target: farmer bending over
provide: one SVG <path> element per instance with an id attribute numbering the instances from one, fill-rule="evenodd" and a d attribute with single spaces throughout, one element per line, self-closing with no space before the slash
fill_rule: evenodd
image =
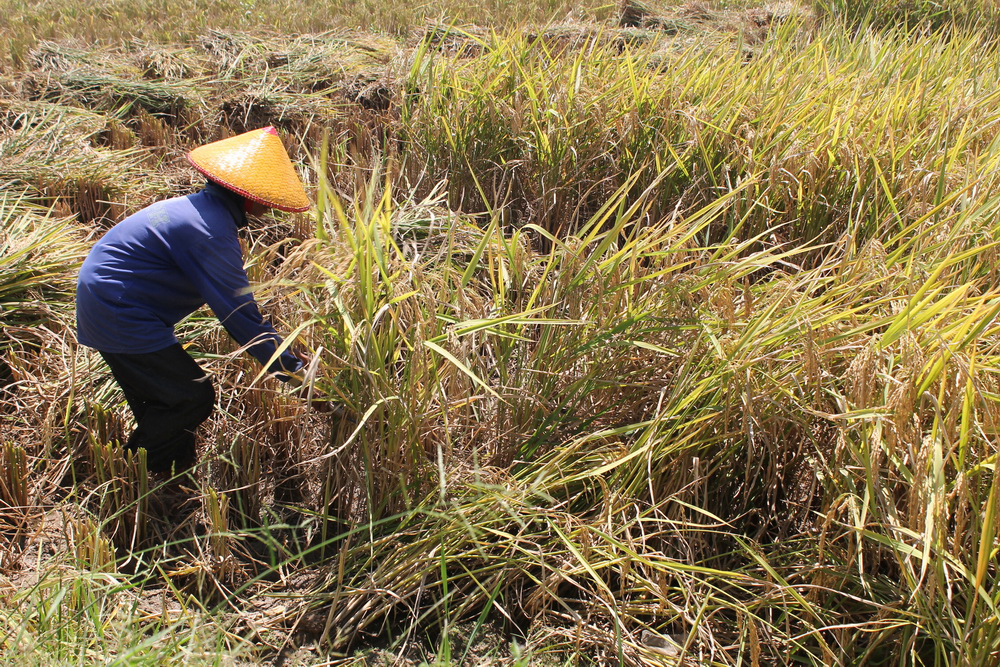
<path id="1" fill-rule="evenodd" d="M 78 341 L 101 352 L 138 422 L 126 445 L 131 450 L 146 448 L 148 469 L 159 472 L 190 467 L 195 461 L 195 429 L 211 415 L 216 395 L 210 379 L 175 338 L 174 324 L 207 303 L 232 337 L 285 382 L 304 362 L 286 350 L 271 363 L 281 338 L 261 316 L 250 290 L 237 230 L 247 225 L 247 215 L 259 215 L 268 207 L 289 211 L 305 211 L 309 205 L 305 191 L 274 128 L 268 127 L 199 147 L 187 155 L 193 166 L 210 180 L 198 193 L 153 204 L 118 223 L 97 242 L 81 268 L 77 294 Z"/>

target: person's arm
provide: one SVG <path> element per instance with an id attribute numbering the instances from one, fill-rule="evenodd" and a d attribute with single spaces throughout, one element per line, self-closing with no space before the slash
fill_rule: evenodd
<path id="1" fill-rule="evenodd" d="M 264 321 L 253 297 L 245 269 L 238 237 L 228 238 L 209 238 L 199 243 L 186 254 L 184 271 L 195 284 L 209 306 L 232 337 L 242 345 L 249 345 L 248 350 L 261 364 L 266 366 L 283 340 L 271 325 Z M 290 372 L 298 371 L 304 364 L 287 348 L 268 368 L 269 372 L 278 373 L 281 379 L 287 381 L 289 377 L 280 375 L 281 371 Z"/>

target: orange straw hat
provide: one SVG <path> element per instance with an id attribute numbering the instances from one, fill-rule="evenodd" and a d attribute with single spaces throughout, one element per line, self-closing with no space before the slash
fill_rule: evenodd
<path id="1" fill-rule="evenodd" d="M 307 210 L 310 205 L 303 186 L 274 127 L 266 127 L 198 147 L 186 156 L 193 166 L 210 180 L 251 200 L 279 210 L 298 212 Z"/>

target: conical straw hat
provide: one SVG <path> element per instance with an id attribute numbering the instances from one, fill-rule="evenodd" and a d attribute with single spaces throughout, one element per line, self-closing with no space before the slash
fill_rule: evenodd
<path id="1" fill-rule="evenodd" d="M 267 127 L 248 132 L 199 147 L 190 152 L 187 156 L 192 165 L 210 180 L 249 199 L 270 207 L 286 211 L 300 212 L 308 209 L 310 205 L 303 186 L 274 127 Z"/>

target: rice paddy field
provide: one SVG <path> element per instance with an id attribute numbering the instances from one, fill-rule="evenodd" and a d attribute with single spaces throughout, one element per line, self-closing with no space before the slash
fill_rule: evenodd
<path id="1" fill-rule="evenodd" d="M 1000 6 L 989 0 L 881 0 L 592 2 L 469 0 L 431 5 L 341 2 L 0 0 L 0 279 L 0 662 L 12 665 L 972 665 L 1000 665 L 1000 477 Z M 101 357 L 75 342 L 73 302 L 77 270 L 93 241 L 129 212 L 202 185 L 183 157 L 193 146 L 266 125 L 277 126 L 316 206 L 307 213 L 267 215 L 244 235 L 246 260 L 257 298 L 276 326 L 311 354 L 306 394 L 330 396 L 341 409 L 324 415 L 255 366 L 205 309 L 177 327 L 184 346 L 215 378 L 218 408 L 199 434 L 199 463 L 185 493 L 120 448 L 132 416 Z"/>

